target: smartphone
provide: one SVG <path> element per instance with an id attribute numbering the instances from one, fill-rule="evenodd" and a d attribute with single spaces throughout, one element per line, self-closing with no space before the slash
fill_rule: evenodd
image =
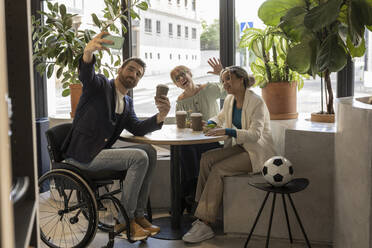
<path id="1" fill-rule="evenodd" d="M 110 40 L 114 42 L 115 43 L 111 44 L 102 43 L 102 45 L 109 48 L 116 49 L 120 50 L 123 46 L 124 40 L 124 38 L 119 36 L 106 35 L 102 37 L 103 39 Z"/>

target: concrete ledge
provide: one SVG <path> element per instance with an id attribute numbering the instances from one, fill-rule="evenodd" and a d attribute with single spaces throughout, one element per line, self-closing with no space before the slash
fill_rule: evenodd
<path id="1" fill-rule="evenodd" d="M 337 99 L 337 112 L 336 117 L 339 124 L 336 137 L 335 158 L 336 167 L 335 176 L 335 230 L 334 235 L 335 243 L 335 247 L 345 248 L 354 247 L 372 247 L 372 185 L 371 181 L 372 171 L 372 105 L 363 103 L 352 97 L 343 98 Z"/>
<path id="2" fill-rule="evenodd" d="M 272 126 L 278 125 L 273 131 L 278 130 L 285 133 L 273 133 L 273 137 L 284 137 L 284 140 L 277 140 L 277 143 L 284 144 L 284 156 L 293 162 L 295 177 L 304 177 L 309 179 L 310 184 L 306 190 L 292 195 L 292 197 L 300 216 L 309 239 L 313 241 L 324 243 L 333 243 L 334 207 L 334 151 L 335 125 L 333 124 L 306 123 L 306 120 L 302 119 L 295 121 L 273 121 Z M 248 174 L 243 176 L 227 177 L 224 179 L 225 187 L 223 198 L 224 224 L 224 231 L 227 233 L 244 233 L 248 234 L 264 198 L 265 192 L 259 190 L 248 185 Z M 288 238 L 288 235 L 281 196 L 278 195 L 271 233 L 272 237 L 281 238 Z M 254 234 L 264 236 L 266 235 L 268 226 L 272 197 L 270 197 L 256 227 Z M 288 201 L 287 206 L 289 210 L 289 215 L 293 237 L 300 240 L 304 239 Z"/>

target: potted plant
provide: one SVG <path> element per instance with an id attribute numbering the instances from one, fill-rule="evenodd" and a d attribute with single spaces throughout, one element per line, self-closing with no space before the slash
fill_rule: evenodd
<path id="1" fill-rule="evenodd" d="M 270 113 L 270 118 L 274 120 L 285 119 L 296 119 L 298 115 L 297 110 L 297 89 L 300 90 L 303 86 L 303 77 L 307 75 L 302 75 L 290 69 L 287 63 L 287 58 L 288 50 L 292 44 L 290 40 L 285 35 L 281 30 L 275 27 L 268 27 L 263 30 L 256 28 L 249 28 L 245 30 L 240 42 L 240 47 L 246 47 L 253 52 L 256 57 L 255 61 L 250 64 L 250 66 L 256 81 L 255 86 L 262 87 L 262 96 L 265 101 Z"/>
<path id="2" fill-rule="evenodd" d="M 36 65 L 36 69 L 42 76 L 45 72 L 48 78 L 52 76 L 54 71 L 56 71 L 56 77 L 61 80 L 63 89 L 62 96 L 66 97 L 71 94 L 71 117 L 74 117 L 75 109 L 78 103 L 81 93 L 81 84 L 78 78 L 78 71 L 79 59 L 82 57 L 85 46 L 98 32 L 106 31 L 118 35 L 128 32 L 124 24 L 128 21 L 125 13 L 130 13 L 132 19 L 140 18 L 138 14 L 134 9 L 134 6 L 142 10 L 147 10 L 148 4 L 146 0 L 133 0 L 128 9 L 123 9 L 120 0 L 104 0 L 105 8 L 102 10 L 104 19 L 99 19 L 96 14 L 92 14 L 92 18 L 95 30 L 90 29 L 80 30 L 79 16 L 75 14 L 67 13 L 65 5 L 46 1 L 47 5 L 48 11 L 39 11 L 41 17 L 37 20 L 33 15 L 32 20 L 33 36 L 32 36 L 34 48 L 33 60 Z M 103 52 L 101 51 L 96 54 L 96 61 L 95 68 L 98 73 L 102 73 L 107 77 L 116 75 L 116 69 L 121 63 L 121 57 L 108 51 L 109 59 L 109 63 L 103 61 Z"/>
<path id="3" fill-rule="evenodd" d="M 310 0 L 268 0 L 260 6 L 258 14 L 260 18 L 266 25 L 278 27 L 292 40 L 298 44 L 288 49 L 287 62 L 290 68 L 300 73 L 308 73 L 314 77 L 318 75 L 325 80 L 325 88 L 322 87 L 322 103 L 324 95 L 326 104 L 326 111 L 323 110 L 323 103 L 320 112 L 312 115 L 312 120 L 319 121 L 319 118 L 326 116 L 324 121 L 329 122 L 334 121 L 333 93 L 331 85 L 330 73 L 340 71 L 347 62 L 347 56 L 358 57 L 365 55 L 365 42 L 364 37 L 365 27 L 372 31 L 372 2 L 368 0 L 322 0 L 318 1 Z"/>

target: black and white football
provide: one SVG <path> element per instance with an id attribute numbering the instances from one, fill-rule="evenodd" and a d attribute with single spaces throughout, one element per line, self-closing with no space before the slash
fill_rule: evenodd
<path id="1" fill-rule="evenodd" d="M 262 174 L 266 180 L 267 182 L 276 187 L 279 187 L 284 185 L 290 181 L 292 180 L 294 172 L 293 170 L 292 163 L 287 159 L 281 156 L 274 156 L 266 161 L 262 169 Z"/>

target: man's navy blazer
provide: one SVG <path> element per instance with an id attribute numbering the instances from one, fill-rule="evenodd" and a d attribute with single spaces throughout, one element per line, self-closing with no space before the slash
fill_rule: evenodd
<path id="1" fill-rule="evenodd" d="M 95 74 L 94 67 L 95 57 L 91 63 L 87 64 L 80 60 L 80 68 L 79 78 L 83 85 L 83 91 L 76 112 L 72 127 L 62 146 L 65 158 L 72 158 L 82 163 L 90 163 L 98 153 L 103 149 L 111 148 L 119 137 L 124 128 L 136 136 L 142 136 L 150 132 L 160 129 L 163 123 L 157 124 L 156 115 L 142 121 L 138 119 L 134 111 L 132 98 L 126 95 L 124 98 L 125 107 L 123 113 L 119 115 L 115 114 L 116 94 L 114 80 L 109 80 L 101 74 Z"/>

